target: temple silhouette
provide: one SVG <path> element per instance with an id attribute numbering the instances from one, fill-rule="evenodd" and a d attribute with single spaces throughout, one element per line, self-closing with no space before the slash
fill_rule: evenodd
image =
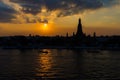
<path id="1" fill-rule="evenodd" d="M 115 36 L 117 35 L 111 36 L 96 36 L 96 35 L 95 31 L 92 36 L 90 35 L 85 35 L 83 32 L 82 27 L 82 23 L 80 18 L 79 17 L 78 24 L 76 34 L 74 32 L 72 36 L 68 36 L 68 32 L 66 35 L 67 36 L 52 36 L 54 37 L 46 36 L 38 36 L 40 35 L 31 36 L 31 34 L 28 36 L 19 35 L 15 36 L 6 36 L 0 37 L 0 48 L 7 49 L 31 49 L 48 48 L 65 48 L 72 49 L 76 48 L 81 49 L 88 49 L 92 48 L 97 49 L 95 48 L 100 49 L 109 49 L 120 50 L 120 36 Z"/>
<path id="2" fill-rule="evenodd" d="M 78 27 L 77 28 L 76 37 L 83 37 L 85 35 L 83 33 L 81 20 L 79 17 Z"/>

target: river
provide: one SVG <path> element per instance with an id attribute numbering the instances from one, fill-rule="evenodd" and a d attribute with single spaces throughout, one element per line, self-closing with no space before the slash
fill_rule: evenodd
<path id="1" fill-rule="evenodd" d="M 45 49 L 23 50 L 11 49 L 6 50 L 0 49 L 0 80 L 39 80 L 44 79 L 42 80 L 58 79 L 65 80 L 63 79 L 72 80 L 106 80 L 120 79 L 120 51 L 110 51 L 104 50 L 97 52 L 91 52 L 83 51 L 75 49 Z"/>

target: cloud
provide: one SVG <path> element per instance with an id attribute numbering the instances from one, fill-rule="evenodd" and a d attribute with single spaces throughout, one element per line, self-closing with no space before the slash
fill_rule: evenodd
<path id="1" fill-rule="evenodd" d="M 35 22 L 46 23 L 47 21 L 47 24 L 49 20 L 54 20 L 54 18 L 60 17 L 73 15 L 81 13 L 81 15 L 84 11 L 89 10 L 95 10 L 100 8 L 109 7 L 119 4 L 120 2 L 119 0 L 1 0 L 0 3 L 0 20 L 1 18 L 0 22 L 6 22 L 23 23 L 37 23 Z"/>
<path id="2" fill-rule="evenodd" d="M 103 7 L 108 7 L 116 5 L 119 5 L 120 4 L 120 0 L 101 0 L 103 4 Z"/>
<path id="3" fill-rule="evenodd" d="M 12 18 L 14 18 L 13 14 L 16 13 L 14 9 L 12 9 L 2 1 L 0 1 L 0 22 L 7 22 L 11 21 Z"/>

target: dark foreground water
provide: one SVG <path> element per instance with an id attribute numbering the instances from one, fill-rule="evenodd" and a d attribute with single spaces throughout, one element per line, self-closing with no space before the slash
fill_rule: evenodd
<path id="1" fill-rule="evenodd" d="M 120 51 L 104 51 L 96 52 L 96 53 L 84 51 L 76 50 L 57 49 L 43 49 L 49 53 L 42 53 L 41 50 L 4 50 L 0 49 L 0 80 L 42 80 L 40 79 L 45 80 L 58 79 L 58 78 L 62 80 L 103 80 L 115 80 L 120 79 Z"/>

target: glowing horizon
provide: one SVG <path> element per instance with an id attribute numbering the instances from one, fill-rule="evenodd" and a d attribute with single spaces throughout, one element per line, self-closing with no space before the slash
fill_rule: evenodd
<path id="1" fill-rule="evenodd" d="M 47 1 L 39 3 L 39 1 L 35 0 L 34 4 L 29 2 L 26 0 L 23 5 L 21 0 L 12 1 L 8 0 L 1 0 L 0 3 L 0 10 L 1 8 L 0 16 L 1 20 L 0 21 L 0 36 L 22 35 L 27 35 L 31 34 L 34 35 L 49 36 L 62 35 L 66 35 L 66 33 L 70 33 L 68 34 L 71 35 L 76 32 L 78 21 L 79 18 L 83 19 L 82 20 L 83 28 L 83 32 L 87 34 L 87 35 L 92 34 L 96 31 L 97 35 L 120 35 L 120 19 L 119 21 L 120 15 L 120 1 L 116 0 L 113 0 L 109 1 L 105 0 L 91 1 L 89 2 L 86 0 L 84 2 L 81 0 L 77 0 L 82 3 L 79 3 L 76 1 L 73 2 L 72 0 L 68 1 L 69 2 L 62 0 L 64 1 L 57 2 L 54 0 L 50 3 Z M 52 3 L 56 4 L 53 8 Z M 32 7 L 27 7 L 28 5 Z"/>

